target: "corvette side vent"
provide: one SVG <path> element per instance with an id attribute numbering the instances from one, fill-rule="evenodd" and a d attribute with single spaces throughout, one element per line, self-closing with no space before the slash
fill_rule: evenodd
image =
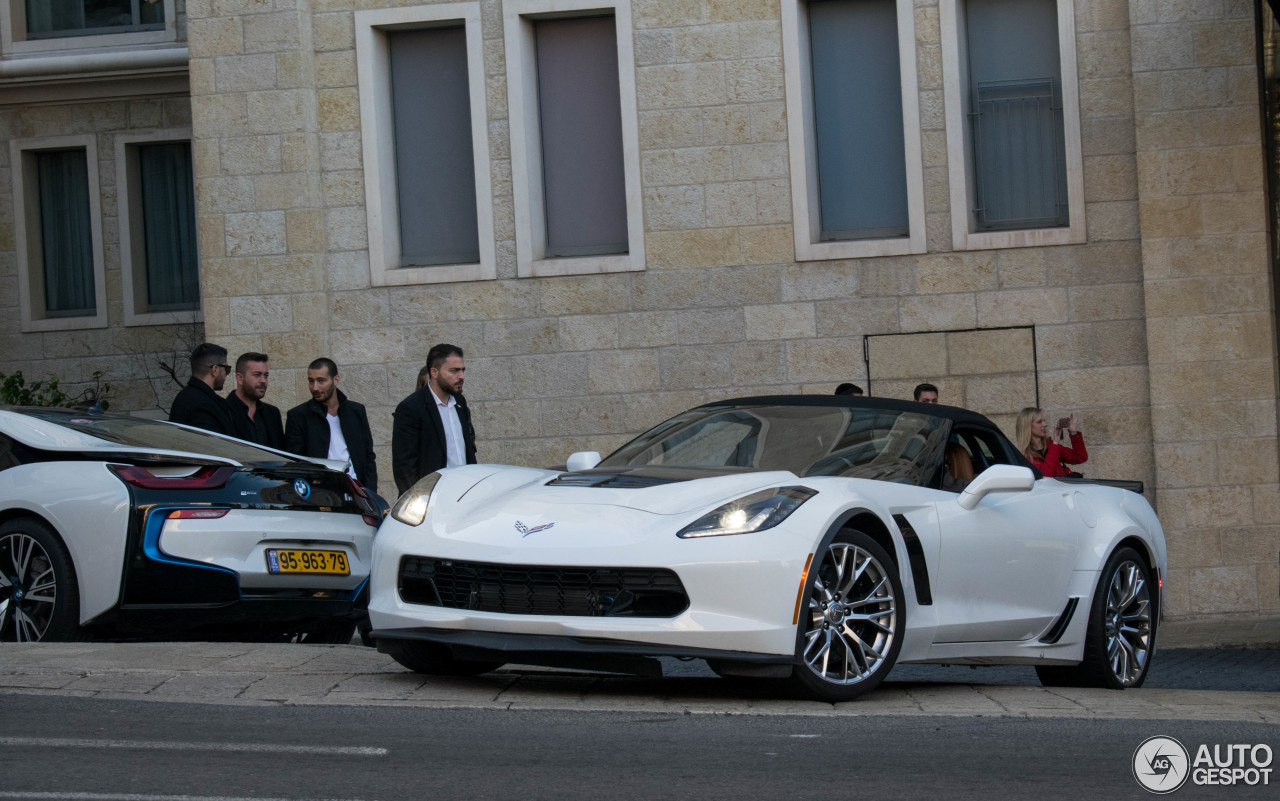
<path id="1" fill-rule="evenodd" d="M 509 565 L 405 556 L 401 561 L 399 576 L 399 596 L 407 603 L 466 610 L 512 614 L 574 616 L 674 617 L 688 608 L 689 600 L 679 578 L 673 571 L 657 568 L 570 567 Z"/>

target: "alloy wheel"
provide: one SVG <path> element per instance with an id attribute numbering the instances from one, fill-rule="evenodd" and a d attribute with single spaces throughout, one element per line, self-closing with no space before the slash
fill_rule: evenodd
<path id="1" fill-rule="evenodd" d="M 1151 638 L 1151 600 L 1146 574 L 1134 561 L 1123 561 L 1114 572 L 1108 589 L 1105 616 L 1105 631 L 1108 661 L 1116 678 L 1125 685 L 1130 685 L 1142 675 L 1150 654 Z"/>
<path id="2" fill-rule="evenodd" d="M 834 542 L 829 547 L 815 579 L 808 606 L 808 625 L 805 632 L 802 656 L 805 666 L 815 675 L 825 681 L 843 685 L 855 684 L 872 676 L 888 659 L 897 634 L 898 617 L 893 584 L 884 565 L 864 548 L 852 543 Z"/>
<path id="3" fill-rule="evenodd" d="M 54 616 L 57 590 L 56 575 L 49 554 L 37 540 L 21 531 L 0 538 L 0 641 L 32 642 L 42 640 Z"/>

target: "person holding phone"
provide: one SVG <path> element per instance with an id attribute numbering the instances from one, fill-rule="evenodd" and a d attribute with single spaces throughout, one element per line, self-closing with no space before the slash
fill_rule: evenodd
<path id="1" fill-rule="evenodd" d="M 1074 411 L 1069 417 L 1060 418 L 1055 426 L 1052 441 L 1047 435 L 1047 426 L 1042 409 L 1035 407 L 1025 407 L 1019 414 L 1016 425 L 1016 438 L 1019 449 L 1045 477 L 1065 477 L 1073 474 L 1068 465 L 1082 464 L 1089 459 L 1082 434 L 1079 430 L 1079 417 Z M 1068 436 L 1068 445 L 1059 443 L 1065 430 Z"/>

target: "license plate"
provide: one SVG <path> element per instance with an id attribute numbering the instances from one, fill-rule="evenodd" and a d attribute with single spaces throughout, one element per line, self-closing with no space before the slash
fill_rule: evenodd
<path id="1" fill-rule="evenodd" d="M 266 556 L 269 573 L 288 573 L 349 575 L 350 569 L 346 553 L 339 551 L 305 550 L 298 549 L 267 549 Z"/>

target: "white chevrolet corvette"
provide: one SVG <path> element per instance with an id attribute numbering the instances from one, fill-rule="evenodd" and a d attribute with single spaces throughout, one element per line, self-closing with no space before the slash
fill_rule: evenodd
<path id="1" fill-rule="evenodd" d="M 481 673 L 506 663 L 572 666 L 619 672 L 660 673 L 659 656 L 703 658 L 721 675 L 787 677 L 806 695 L 830 701 L 849 700 L 878 686 L 896 663 L 1034 664 L 1043 683 L 1126 688 L 1143 684 L 1155 647 L 1167 553 L 1160 524 L 1137 483 L 1042 478 L 990 420 L 959 408 L 844 396 L 751 397 L 708 404 L 677 415 L 603 459 L 591 453 L 570 456 L 566 472 L 482 464 L 449 469 L 425 477 L 400 498 L 374 544 L 369 614 L 379 648 L 410 669 L 427 673 Z"/>

